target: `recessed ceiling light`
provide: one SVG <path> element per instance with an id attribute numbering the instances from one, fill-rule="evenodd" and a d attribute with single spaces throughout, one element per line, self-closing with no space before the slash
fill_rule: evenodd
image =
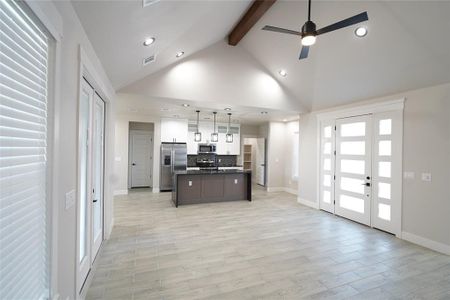
<path id="1" fill-rule="evenodd" d="M 231 108 L 226 108 L 223 110 L 227 111 L 231 111 Z"/>
<path id="2" fill-rule="evenodd" d="M 363 37 L 367 35 L 368 31 L 366 27 L 357 27 L 355 31 L 355 35 L 358 37 Z"/>
<path id="3" fill-rule="evenodd" d="M 287 119 L 283 119 L 283 122 L 287 122 Z"/>
<path id="4" fill-rule="evenodd" d="M 153 37 L 149 38 L 148 38 L 144 40 L 143 44 L 144 46 L 148 46 L 154 43 L 155 42 L 155 38 Z"/>
<path id="5" fill-rule="evenodd" d="M 279 74 L 283 77 L 286 77 L 287 75 L 287 71 L 283 69 L 281 70 L 279 70 Z"/>
<path id="6" fill-rule="evenodd" d="M 185 52 L 181 51 L 177 53 L 176 56 L 178 58 L 184 55 L 184 53 Z"/>
<path id="7" fill-rule="evenodd" d="M 189 107 L 190 107 L 190 105 L 186 103 L 182 104 L 182 106 L 186 108 Z"/>

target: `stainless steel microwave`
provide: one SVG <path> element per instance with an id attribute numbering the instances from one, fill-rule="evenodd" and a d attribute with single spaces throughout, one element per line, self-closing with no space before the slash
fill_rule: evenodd
<path id="1" fill-rule="evenodd" d="M 207 153 L 216 153 L 216 144 L 209 144 L 201 143 L 203 144 L 198 144 L 198 154 Z"/>

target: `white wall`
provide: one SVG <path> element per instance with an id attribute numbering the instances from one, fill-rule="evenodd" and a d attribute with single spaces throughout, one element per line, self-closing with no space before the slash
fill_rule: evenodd
<path id="1" fill-rule="evenodd" d="M 285 123 L 285 156 L 286 158 L 284 171 L 284 185 L 289 191 L 293 193 L 297 193 L 298 187 L 298 178 L 293 178 L 294 164 L 294 160 L 295 162 L 294 156 L 299 154 L 294 152 L 294 140 L 299 138 L 298 134 L 299 130 L 299 120 Z"/>
<path id="2" fill-rule="evenodd" d="M 415 172 L 415 179 L 411 180 L 404 179 L 403 186 L 402 231 L 426 240 L 438 243 L 442 245 L 450 245 L 450 195 L 449 191 L 450 181 L 450 84 L 436 86 L 397 94 L 358 103 L 358 105 L 406 97 L 404 115 L 403 166 L 403 170 Z M 301 115 L 300 122 L 300 161 L 299 198 L 317 204 L 316 196 L 317 192 L 317 121 L 316 116 L 317 112 Z M 432 182 L 425 182 L 420 179 L 422 172 L 432 172 Z M 339 108 L 350 107 L 354 105 L 347 105 Z"/>
<path id="3" fill-rule="evenodd" d="M 33 2 L 29 4 L 38 16 L 59 41 L 58 44 L 56 78 L 56 91 L 54 107 L 54 154 L 50 158 L 53 163 L 53 182 L 52 204 L 55 210 L 52 228 L 57 230 L 52 255 L 57 260 L 52 262 L 52 295 L 60 294 L 61 299 L 75 299 L 77 294 L 75 286 L 76 264 L 76 205 L 65 210 L 65 195 L 68 191 L 77 190 L 78 113 L 80 68 L 80 46 L 82 47 L 91 68 L 91 74 L 97 81 L 107 99 L 107 116 L 105 166 L 105 230 L 108 235 L 112 226 L 112 189 L 110 180 L 112 173 L 111 168 L 113 159 L 114 129 L 114 109 L 115 93 L 70 3 L 57 1 L 53 2 Z"/>
<path id="4" fill-rule="evenodd" d="M 227 45 L 225 41 L 221 41 L 184 59 L 179 62 L 134 83 L 120 90 L 119 92 L 144 95 L 150 97 L 168 98 L 189 101 L 227 104 L 240 106 L 244 101 L 246 106 L 284 110 L 305 111 L 301 103 L 286 90 L 256 59 L 244 49 L 238 46 L 234 47 Z"/>
<path id="5" fill-rule="evenodd" d="M 292 173 L 293 169 L 292 165 L 294 155 L 293 150 L 293 140 L 295 137 L 294 133 L 299 131 L 299 121 L 294 121 L 292 122 L 270 122 L 268 125 L 268 146 L 267 153 L 268 157 L 267 162 L 267 186 L 269 191 L 271 190 L 275 191 L 282 190 L 297 194 L 298 185 L 297 183 L 297 179 L 292 177 Z"/>
<path id="6" fill-rule="evenodd" d="M 121 114 L 116 116 L 115 129 L 116 136 L 114 149 L 115 153 L 114 172 L 115 181 L 114 188 L 114 194 L 125 194 L 128 190 L 128 179 L 129 131 L 129 122 L 143 122 L 152 123 L 154 127 L 153 170 L 153 178 L 152 185 L 155 192 L 159 191 L 159 186 L 160 168 L 159 170 L 160 158 L 161 132 L 160 117 L 142 115 L 135 113 L 137 114 Z M 121 99 L 127 95 L 119 94 L 116 97 Z"/>

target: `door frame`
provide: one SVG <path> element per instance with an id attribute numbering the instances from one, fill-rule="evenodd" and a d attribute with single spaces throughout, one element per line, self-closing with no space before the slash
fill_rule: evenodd
<path id="1" fill-rule="evenodd" d="M 398 186 L 396 194 L 398 198 L 397 209 L 394 216 L 395 220 L 394 224 L 395 228 L 394 233 L 398 238 L 401 238 L 402 232 L 402 205 L 403 197 L 402 193 L 403 177 L 403 159 L 402 155 L 403 151 L 403 115 L 405 98 L 398 99 L 366 104 L 319 113 L 316 116 L 316 144 L 318 156 L 316 162 L 316 207 L 320 209 L 321 165 L 321 124 L 324 122 L 329 122 L 336 119 L 369 114 L 375 115 L 379 113 L 396 112 L 399 122 L 397 129 L 400 133 L 398 137 L 398 144 L 400 145 L 395 153 L 399 156 L 396 168 L 392 170 L 392 176 Z M 375 213 L 372 210 L 371 214 Z"/>
<path id="2" fill-rule="evenodd" d="M 127 188 L 130 189 L 132 188 L 132 172 L 131 168 L 132 158 L 133 149 L 132 142 L 132 137 L 135 135 L 149 135 L 151 138 L 151 143 L 150 150 L 151 148 L 150 170 L 150 175 L 151 175 L 149 184 L 149 188 L 153 188 L 153 176 L 154 176 L 153 172 L 154 150 L 154 131 L 146 130 L 130 130 L 129 128 L 128 137 L 128 179 Z"/>
<path id="3" fill-rule="evenodd" d="M 113 126 L 111 122 L 113 113 L 112 109 L 111 100 L 114 94 L 112 87 L 106 86 L 103 83 L 102 77 L 97 73 L 96 68 L 89 58 L 82 46 L 79 44 L 79 67 L 78 88 L 76 128 L 77 132 L 77 136 L 79 136 L 80 108 L 80 100 L 83 81 L 86 80 L 93 89 L 100 97 L 104 102 L 105 106 L 104 111 L 104 154 L 103 179 L 111 172 L 106 162 L 112 163 L 113 150 L 108 150 L 108 145 L 114 141 L 114 137 L 109 135 Z M 92 267 L 95 261 L 90 258 L 91 264 L 89 272 L 85 278 L 81 278 L 80 273 L 80 264 L 78 263 L 79 251 L 79 242 L 80 212 L 78 202 L 80 190 L 79 189 L 81 169 L 80 171 L 80 163 L 79 142 L 77 139 L 77 162 L 76 193 L 76 238 L 74 264 L 75 262 L 75 296 L 78 298 L 86 292 L 86 288 L 89 284 L 92 277 Z M 100 252 L 104 244 L 103 242 L 109 235 L 113 225 L 106 223 L 107 203 L 111 212 L 110 204 L 106 200 L 110 195 L 110 185 L 104 179 L 103 192 L 103 219 L 102 226 L 103 236 L 99 251 Z M 91 109 L 91 117 L 93 112 Z M 91 197 L 92 200 L 92 193 L 90 193 Z"/>

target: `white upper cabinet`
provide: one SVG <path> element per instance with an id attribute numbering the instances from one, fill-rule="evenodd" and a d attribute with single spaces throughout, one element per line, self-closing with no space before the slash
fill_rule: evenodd
<path id="1" fill-rule="evenodd" d="M 183 142 L 188 143 L 188 119 L 179 119 L 161 118 L 161 142 Z"/>
<path id="2" fill-rule="evenodd" d="M 231 143 L 226 143 L 227 124 L 223 123 L 225 124 L 219 124 L 218 128 L 219 136 L 219 141 L 217 144 L 217 154 L 220 155 L 240 155 L 240 125 L 238 124 L 232 124 L 230 127 L 230 131 L 233 135 L 233 142 Z"/>
<path id="3" fill-rule="evenodd" d="M 240 124 L 232 124 L 230 130 L 233 134 L 233 143 L 226 143 L 225 138 L 226 138 L 227 124 L 223 123 L 218 123 L 216 129 L 219 133 L 219 140 L 216 144 L 216 150 L 218 155 L 240 155 Z M 201 121 L 199 124 L 199 130 L 202 135 L 202 140 L 199 142 L 194 142 L 194 133 L 196 132 L 197 128 L 196 122 L 191 121 L 193 122 L 189 122 L 188 131 L 187 154 L 192 155 L 197 155 L 198 145 L 200 143 L 211 143 L 211 135 L 213 132 L 213 123 L 209 122 Z"/>

